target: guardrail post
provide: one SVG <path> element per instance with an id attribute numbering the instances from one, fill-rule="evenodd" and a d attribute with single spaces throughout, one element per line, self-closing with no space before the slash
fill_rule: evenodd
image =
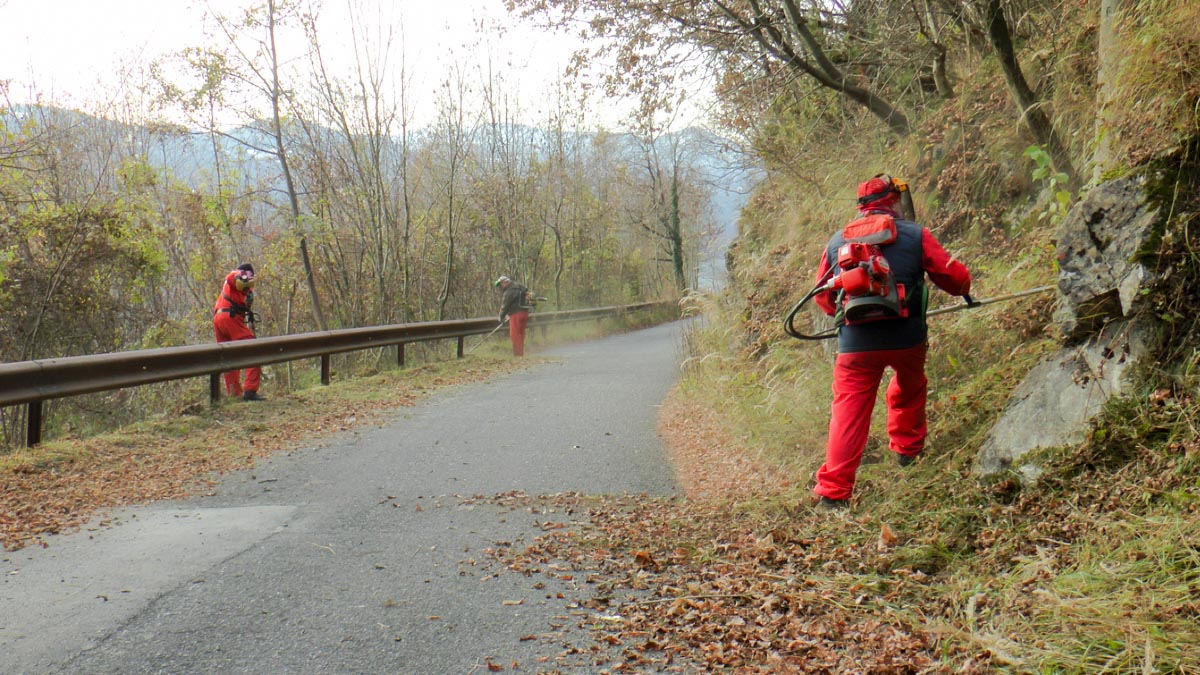
<path id="1" fill-rule="evenodd" d="M 331 380 L 331 355 L 327 354 L 323 354 L 321 357 L 321 383 L 324 385 L 329 385 Z"/>
<path id="2" fill-rule="evenodd" d="M 464 348 L 465 336 L 459 336 L 457 339 L 457 345 L 456 356 L 461 359 L 464 355 Z"/>
<path id="3" fill-rule="evenodd" d="M 397 366 L 401 368 L 405 367 L 406 351 L 406 343 L 401 342 L 397 344 Z"/>
<path id="4" fill-rule="evenodd" d="M 209 376 L 209 389 L 210 403 L 215 404 L 219 402 L 221 390 L 220 387 L 221 373 L 211 373 Z"/>
<path id="5" fill-rule="evenodd" d="M 42 410 L 43 400 L 36 400 L 28 403 L 27 408 L 27 424 L 26 447 L 32 447 L 41 443 Z"/>

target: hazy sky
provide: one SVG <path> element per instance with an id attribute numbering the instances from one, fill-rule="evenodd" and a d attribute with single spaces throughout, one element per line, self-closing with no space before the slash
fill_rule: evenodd
<path id="1" fill-rule="evenodd" d="M 8 98 L 15 103 L 34 99 L 91 110 L 101 109 L 111 99 L 123 72 L 187 46 L 203 45 L 214 25 L 204 20 L 206 8 L 232 16 L 252 0 L 0 0 L 0 82 L 7 81 Z M 530 25 L 509 19 L 502 0 L 324 0 L 319 31 L 329 61 L 336 67 L 350 68 L 348 6 L 355 6 L 371 26 L 396 28 L 391 57 L 397 78 L 400 53 L 404 54 L 420 116 L 432 115 L 434 90 L 449 68 L 456 65 L 470 69 L 489 60 L 505 69 L 508 88 L 516 93 L 531 122 L 538 122 L 537 107 L 547 100 L 549 88 L 564 67 L 575 43 L 564 35 L 544 32 Z M 597 109 L 596 119 L 612 127 L 622 113 Z M 281 52 L 299 54 L 300 46 L 283 42 Z"/>

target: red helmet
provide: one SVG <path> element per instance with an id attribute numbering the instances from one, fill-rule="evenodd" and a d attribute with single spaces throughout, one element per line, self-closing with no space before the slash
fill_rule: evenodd
<path id="1" fill-rule="evenodd" d="M 253 266 L 248 263 L 242 263 L 234 271 L 237 273 L 234 278 L 234 285 L 236 290 L 244 292 L 252 289 L 256 281 Z"/>
<path id="2" fill-rule="evenodd" d="M 886 174 L 878 174 L 859 185 L 857 190 L 858 200 L 858 208 L 864 210 L 876 208 L 891 208 L 900 200 L 900 192 L 893 183 L 891 177 Z"/>

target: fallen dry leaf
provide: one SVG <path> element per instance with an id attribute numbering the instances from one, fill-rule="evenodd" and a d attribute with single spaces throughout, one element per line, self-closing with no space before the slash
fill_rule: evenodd
<path id="1" fill-rule="evenodd" d="M 898 537 L 892 529 L 887 523 L 884 523 L 881 528 L 879 543 L 880 550 L 889 550 L 897 545 L 898 541 Z"/>

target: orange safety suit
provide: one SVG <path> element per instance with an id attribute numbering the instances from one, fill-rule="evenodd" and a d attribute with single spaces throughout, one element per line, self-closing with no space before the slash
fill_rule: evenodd
<path id="1" fill-rule="evenodd" d="M 868 437 L 872 411 L 884 372 L 890 367 L 894 373 L 886 392 L 889 450 L 912 459 L 923 450 L 926 436 L 926 414 L 927 382 L 925 372 L 927 331 L 923 283 L 926 275 L 935 285 L 953 295 L 968 295 L 972 277 L 964 265 L 951 257 L 928 229 L 897 217 L 898 240 L 881 248 L 898 280 L 910 288 L 908 317 L 842 326 L 838 334 L 839 345 L 833 373 L 833 398 L 825 464 L 817 471 L 815 493 L 832 500 L 849 500 Z M 821 258 L 817 278 L 821 280 L 834 265 L 842 239 L 840 233 L 832 238 Z M 834 316 L 838 309 L 833 291 L 816 295 L 814 301 L 827 315 Z M 890 199 L 860 207 L 863 213 L 883 212 L 895 216 Z M 873 182 L 860 187 L 860 195 L 875 188 Z"/>
<path id="2" fill-rule="evenodd" d="M 528 289 L 524 286 L 510 280 L 503 290 L 502 305 L 500 312 L 500 321 L 503 322 L 507 318 L 509 322 L 509 333 L 514 356 L 523 356 L 525 339 L 530 307 L 527 303 Z"/>
<path id="3" fill-rule="evenodd" d="M 514 356 L 523 356 L 526 331 L 526 327 L 529 319 L 529 311 L 525 309 L 517 311 L 509 316 L 509 332 Z"/>
<path id="4" fill-rule="evenodd" d="M 214 306 L 213 328 L 216 341 L 219 343 L 256 338 L 255 334 L 247 325 L 247 318 L 250 312 L 247 291 L 238 290 L 237 280 L 244 271 L 235 269 L 226 276 L 221 293 L 218 297 Z M 244 385 L 241 380 L 241 371 L 235 370 L 223 373 L 227 395 L 236 397 L 241 396 L 246 392 L 258 392 L 261 375 L 261 367 L 255 366 L 246 369 Z"/>

